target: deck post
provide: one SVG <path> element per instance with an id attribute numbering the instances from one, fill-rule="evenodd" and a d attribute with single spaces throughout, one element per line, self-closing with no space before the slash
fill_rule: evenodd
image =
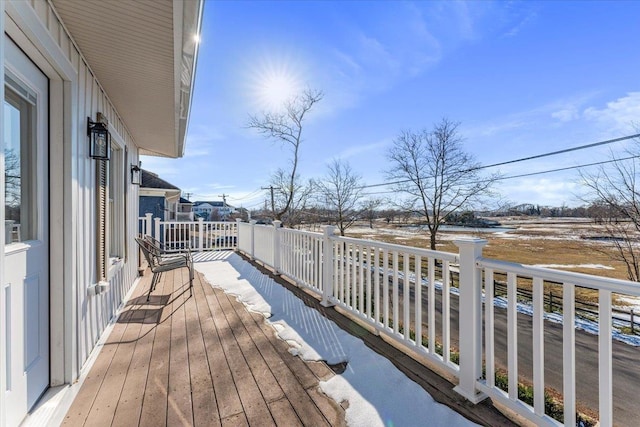
<path id="1" fill-rule="evenodd" d="M 278 220 L 273 221 L 274 230 L 273 249 L 274 275 L 280 275 L 280 262 L 281 256 L 280 240 L 281 226 L 282 222 Z"/>
<path id="2" fill-rule="evenodd" d="M 241 235 L 240 237 L 241 228 L 240 224 L 242 221 L 242 219 L 240 218 L 236 218 L 236 242 L 235 249 L 236 251 L 240 251 L 241 250 L 240 243 Z M 250 214 L 249 217 L 250 219 Z"/>
<path id="3" fill-rule="evenodd" d="M 255 245 L 255 226 L 257 222 L 256 220 L 251 220 L 249 221 L 251 229 L 250 236 L 250 259 L 254 261 Z"/>
<path id="4" fill-rule="evenodd" d="M 483 393 L 479 392 L 476 387 L 476 381 L 482 377 L 482 285 L 481 272 L 476 266 L 476 260 L 482 257 L 482 249 L 488 242 L 483 239 L 472 238 L 455 240 L 454 242 L 459 248 L 459 325 L 460 337 L 459 342 L 460 358 L 459 383 L 454 390 L 473 403 L 477 403 L 488 397 Z"/>
<path id="5" fill-rule="evenodd" d="M 153 213 L 146 213 L 145 216 L 146 217 L 145 224 L 145 229 L 144 231 L 145 235 L 152 236 Z"/>
<path id="6" fill-rule="evenodd" d="M 157 240 L 166 244 L 165 239 L 162 239 L 160 233 L 160 218 L 156 217 L 154 220 L 155 224 L 155 234 L 153 237 Z"/>
<path id="7" fill-rule="evenodd" d="M 203 250 L 203 240 L 204 232 L 203 234 L 204 226 L 204 219 L 202 218 L 198 218 L 198 252 L 202 252 Z"/>
<path id="8" fill-rule="evenodd" d="M 336 226 L 328 225 L 324 226 L 322 250 L 322 290 L 323 294 L 321 304 L 325 307 L 330 307 L 336 305 L 330 300 L 334 297 L 333 293 L 334 287 L 333 278 L 334 274 L 333 267 L 333 247 L 331 239 L 334 234 Z"/>

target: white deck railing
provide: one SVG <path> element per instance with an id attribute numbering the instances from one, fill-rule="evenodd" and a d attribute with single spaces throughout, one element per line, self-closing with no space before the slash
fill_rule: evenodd
<path id="1" fill-rule="evenodd" d="M 558 421 L 545 414 L 544 346 L 545 329 L 543 288 L 546 283 L 560 284 L 563 288 L 563 389 L 558 391 L 563 395 L 565 425 L 576 426 L 576 398 L 575 287 L 579 286 L 597 291 L 599 296 L 599 319 L 607 319 L 599 322 L 598 350 L 598 371 L 599 418 L 600 426 L 611 426 L 613 422 L 612 390 L 612 292 L 640 298 L 640 288 L 637 283 L 588 275 L 522 265 L 483 258 L 482 249 L 487 241 L 478 239 L 462 239 L 455 242 L 459 249 L 458 254 L 427 250 L 358 239 L 334 236 L 334 227 L 326 227 L 323 234 L 281 228 L 277 221 L 274 226 L 239 223 L 238 249 L 319 296 L 325 306 L 338 305 L 408 350 L 441 367 L 458 378 L 457 392 L 475 403 L 488 396 L 537 424 L 558 425 Z M 520 280 L 529 280 L 533 287 L 533 378 L 534 406 L 518 400 L 518 358 L 517 287 Z M 494 282 L 497 274 L 507 277 L 507 337 L 508 393 L 496 385 Z M 457 298 L 459 318 L 457 328 L 452 328 L 452 295 Z M 458 278 L 458 289 L 451 289 L 452 271 Z M 460 331 L 458 336 L 452 337 L 453 331 Z"/>
<path id="2" fill-rule="evenodd" d="M 152 218 L 152 214 L 148 214 L 144 217 L 139 217 L 139 230 L 141 234 L 149 235 L 163 243 L 168 250 L 173 251 L 178 251 L 188 248 L 192 251 L 200 252 L 202 251 L 226 249 L 234 249 L 237 245 L 238 232 L 237 231 L 238 223 L 234 222 L 219 222 L 205 221 L 201 219 L 197 221 L 162 221 L 158 218 Z"/>

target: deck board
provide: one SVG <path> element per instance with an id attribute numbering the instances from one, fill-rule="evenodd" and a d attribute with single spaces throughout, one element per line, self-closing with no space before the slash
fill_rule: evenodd
<path id="1" fill-rule="evenodd" d="M 188 425 L 209 426 L 253 426 L 344 425 L 344 410 L 319 392 L 317 372 L 329 372 L 328 368 L 312 369 L 304 362 L 288 353 L 288 344 L 276 338 L 273 328 L 260 316 L 249 312 L 231 296 L 211 286 L 196 272 L 193 295 L 189 294 L 187 269 L 164 273 L 148 304 L 145 297 L 151 278 L 149 271 L 138 284 L 84 382 L 64 421 L 64 425 L 119 426 L 141 425 L 146 426 Z"/>
<path id="2" fill-rule="evenodd" d="M 77 396 L 72 406 L 68 412 L 62 424 L 70 426 L 83 425 L 87 424 L 87 419 L 91 414 L 91 410 L 107 376 L 109 367 L 117 350 L 117 345 L 105 345 L 101 350 L 92 368 L 85 379 L 82 388 L 82 393 Z M 122 323 L 116 323 L 111 333 L 107 342 L 112 344 L 121 341 L 127 325 Z M 134 293 L 134 297 L 138 296 L 142 291 L 142 287 L 138 286 Z"/>
<path id="3" fill-rule="evenodd" d="M 153 342 L 147 377 L 144 388 L 138 392 L 143 392 L 143 398 L 139 426 L 151 426 L 162 425 L 166 423 L 167 399 L 169 368 L 168 358 L 171 349 L 170 338 L 173 304 L 169 302 L 163 309 L 161 320 L 157 326 Z M 174 272 L 163 273 L 163 280 L 167 282 L 162 289 L 162 296 L 169 295 L 170 299 L 174 298 L 173 292 L 173 282 Z M 158 289 L 155 292 L 157 296 Z"/>
<path id="4" fill-rule="evenodd" d="M 192 390 L 193 418 L 195 426 L 220 426 L 219 412 L 216 402 L 216 397 L 209 362 L 207 355 L 201 322 L 202 320 L 199 312 L 201 308 L 194 302 L 188 307 L 186 324 L 187 330 L 187 337 L 189 345 L 188 352 L 188 364 L 190 367 L 190 379 Z"/>
<path id="5" fill-rule="evenodd" d="M 142 322 L 139 336 L 136 341 L 131 361 L 116 410 L 113 421 L 113 426 L 126 426 L 131 424 L 131 420 L 140 420 L 144 394 L 140 394 L 140 390 L 144 390 L 148 376 L 157 323 L 161 320 L 162 307 L 148 308 L 138 308 L 138 302 L 146 303 L 146 296 L 142 294 L 128 302 L 132 312 L 144 310 L 146 314 Z M 164 280 L 158 284 L 157 289 L 161 295 L 165 293 L 164 287 L 168 282 Z M 157 302 L 161 303 L 160 298 L 154 298 L 151 303 Z M 139 285 L 139 289 L 145 288 Z"/>

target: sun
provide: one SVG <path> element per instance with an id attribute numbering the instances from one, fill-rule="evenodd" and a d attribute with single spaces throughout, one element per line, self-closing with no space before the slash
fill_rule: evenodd
<path id="1" fill-rule="evenodd" d="M 300 68 L 295 65 L 293 61 L 288 58 L 282 57 L 270 57 L 257 63 L 252 71 L 249 96 L 257 108 L 264 111 L 275 111 L 283 108 L 286 103 L 302 92 L 304 86 Z"/>

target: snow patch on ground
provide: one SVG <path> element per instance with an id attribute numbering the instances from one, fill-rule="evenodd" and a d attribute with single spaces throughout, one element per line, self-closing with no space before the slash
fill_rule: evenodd
<path id="1" fill-rule="evenodd" d="M 475 425 L 451 409 L 434 401 L 428 393 L 396 368 L 390 361 L 371 350 L 359 339 L 349 334 L 315 310 L 308 307 L 298 298 L 235 254 L 229 253 L 226 257 L 212 261 L 195 263 L 195 268 L 204 275 L 208 282 L 230 294 L 234 295 L 252 311 L 262 313 L 274 327 L 276 335 L 293 345 L 291 352 L 307 360 L 325 360 L 330 364 L 348 361 L 345 372 L 319 384 L 323 392 L 338 402 L 347 401 L 346 419 L 349 426 L 365 427 L 384 426 L 466 426 Z"/>
<path id="2" fill-rule="evenodd" d="M 633 309 L 636 313 L 640 314 L 640 297 L 624 296 L 618 296 L 619 301 L 627 304 L 628 305 L 623 308 L 628 309 Z"/>
<path id="3" fill-rule="evenodd" d="M 614 270 L 614 268 L 610 266 L 606 266 L 601 264 L 535 264 L 532 266 L 537 267 L 560 269 L 582 268 L 589 269 L 595 269 Z"/>

